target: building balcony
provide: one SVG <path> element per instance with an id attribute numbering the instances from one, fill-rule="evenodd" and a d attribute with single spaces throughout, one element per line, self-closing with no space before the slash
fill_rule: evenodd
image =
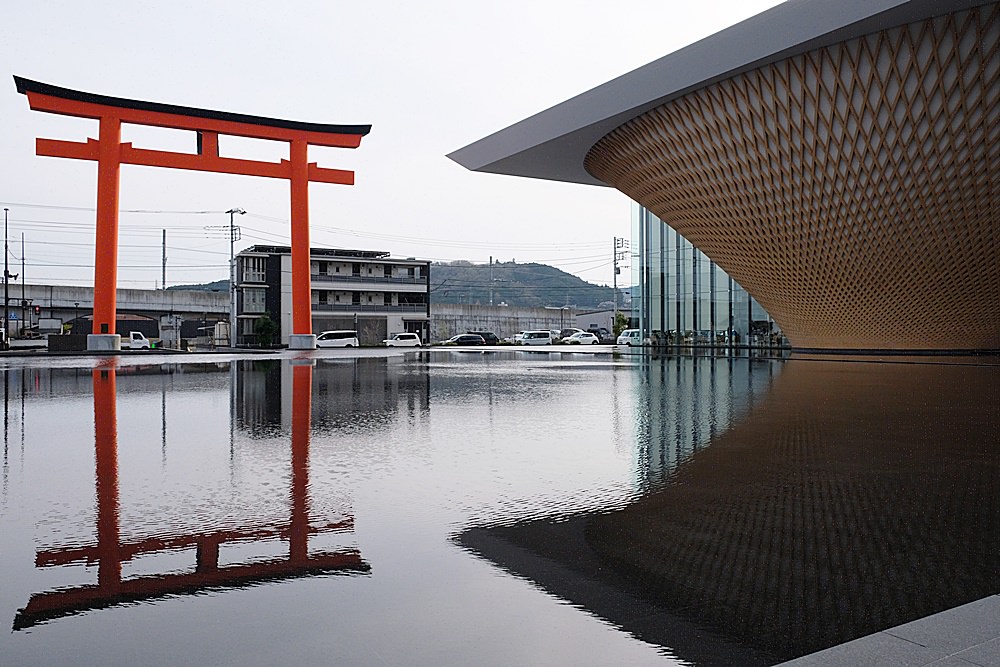
<path id="1" fill-rule="evenodd" d="M 347 283 L 353 282 L 364 283 L 403 285 L 427 285 L 427 277 L 415 277 L 405 276 L 393 277 L 369 275 L 337 274 L 312 274 L 310 277 L 313 282 L 324 282 Z"/>
<path id="2" fill-rule="evenodd" d="M 428 304 L 411 304 L 393 305 L 371 304 L 314 304 L 311 305 L 314 312 L 360 313 L 426 313 L 428 308 Z"/>

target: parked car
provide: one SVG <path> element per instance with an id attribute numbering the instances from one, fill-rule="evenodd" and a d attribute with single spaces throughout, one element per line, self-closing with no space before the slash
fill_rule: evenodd
<path id="1" fill-rule="evenodd" d="M 486 345 L 500 345 L 500 340 L 496 334 L 492 332 L 488 331 L 468 331 L 467 334 L 473 334 L 480 335 L 484 340 Z"/>
<path id="2" fill-rule="evenodd" d="M 463 346 L 472 345 L 485 345 L 486 343 L 483 337 L 478 334 L 460 334 L 440 343 L 444 345 L 459 345 Z"/>
<path id="3" fill-rule="evenodd" d="M 600 341 L 593 333 L 581 331 L 562 339 L 562 343 L 571 345 L 580 344 L 595 345 L 600 343 Z"/>
<path id="4" fill-rule="evenodd" d="M 129 334 L 128 339 L 121 345 L 129 349 L 151 349 L 151 343 L 142 332 L 132 331 Z"/>
<path id="5" fill-rule="evenodd" d="M 520 344 L 525 345 L 552 345 L 552 335 L 550 331 L 546 330 L 538 330 L 536 331 L 525 331 Z"/>
<path id="6" fill-rule="evenodd" d="M 382 341 L 385 346 L 390 347 L 421 347 L 421 342 L 420 337 L 415 333 L 398 333 L 390 338 Z"/>
<path id="7" fill-rule="evenodd" d="M 626 329 L 621 332 L 617 339 L 616 344 L 629 346 L 641 344 L 641 334 L 639 329 Z"/>
<path id="8" fill-rule="evenodd" d="M 504 340 L 509 343 L 516 345 L 520 344 L 523 337 L 524 331 L 519 331 L 512 336 L 505 339 Z"/>
<path id="9" fill-rule="evenodd" d="M 615 344 L 615 339 L 609 330 L 603 327 L 599 327 L 595 328 L 590 328 L 586 331 L 595 335 L 600 341 L 602 343 Z"/>
<path id="10" fill-rule="evenodd" d="M 582 329 L 573 327 L 568 328 L 564 328 L 560 330 L 556 341 L 562 341 L 576 333 L 584 331 Z"/>
<path id="11" fill-rule="evenodd" d="M 351 347 L 359 347 L 359 340 L 357 336 L 357 331 L 351 330 L 335 330 L 320 333 L 317 337 L 316 342 L 317 347 L 322 348 Z"/>

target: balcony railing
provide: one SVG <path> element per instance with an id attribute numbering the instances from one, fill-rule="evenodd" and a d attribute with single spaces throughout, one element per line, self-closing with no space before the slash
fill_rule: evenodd
<path id="1" fill-rule="evenodd" d="M 414 313 L 427 311 L 427 304 L 413 304 L 391 305 L 369 304 L 312 304 L 312 309 L 317 312 L 410 312 Z"/>
<path id="2" fill-rule="evenodd" d="M 392 277 L 369 275 L 335 274 L 311 274 L 311 280 L 318 282 L 358 282 L 392 284 L 426 284 L 426 277 L 415 277 L 406 276 Z"/>

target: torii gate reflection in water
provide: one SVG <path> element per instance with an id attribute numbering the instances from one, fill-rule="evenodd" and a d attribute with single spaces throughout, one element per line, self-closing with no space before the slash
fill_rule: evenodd
<path id="1" fill-rule="evenodd" d="M 116 300 L 120 164 L 131 164 L 288 179 L 290 183 L 292 290 L 292 330 L 289 341 L 290 349 L 315 349 L 315 337 L 312 331 L 308 186 L 310 181 L 354 185 L 354 172 L 324 168 L 308 162 L 309 145 L 357 149 L 371 125 L 335 125 L 297 122 L 104 96 L 67 89 L 14 76 L 18 92 L 27 95 L 31 110 L 99 120 L 99 139 L 88 139 L 86 143 L 37 138 L 36 155 L 93 160 L 98 162 L 93 331 L 88 337 L 88 350 L 120 350 L 120 337 L 116 332 Z M 122 124 L 144 125 L 197 132 L 197 153 L 193 154 L 135 148 L 129 143 L 121 143 Z M 218 135 L 226 135 L 288 142 L 290 158 L 277 163 L 220 157 Z M 236 332 L 230 332 L 232 342 Z"/>
<path id="2" fill-rule="evenodd" d="M 312 362 L 293 363 L 292 394 L 290 513 L 288 523 L 277 528 L 208 529 L 201 533 L 158 536 L 125 543 L 121 539 L 118 472 L 115 362 L 113 358 L 109 363 L 92 371 L 94 407 L 96 509 L 97 544 L 92 546 L 41 549 L 36 552 L 35 567 L 46 567 L 85 562 L 98 564 L 98 583 L 33 594 L 14 619 L 13 631 L 26 629 L 46 620 L 93 609 L 165 596 L 198 592 L 208 588 L 248 586 L 278 579 L 333 573 L 366 574 L 371 568 L 354 547 L 309 554 L 310 535 L 352 531 L 353 517 L 316 527 L 311 526 L 308 476 L 312 391 Z M 167 551 L 176 551 L 196 546 L 195 571 L 122 578 L 122 564 L 140 556 Z M 288 557 L 219 566 L 219 546 L 225 543 L 246 543 L 277 538 L 288 541 Z"/>

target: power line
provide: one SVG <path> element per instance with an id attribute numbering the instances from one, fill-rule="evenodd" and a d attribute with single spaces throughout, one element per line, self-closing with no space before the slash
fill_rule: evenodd
<path id="1" fill-rule="evenodd" d="M 121 209 L 119 213 L 142 214 L 165 214 L 188 215 L 223 214 L 226 211 L 204 210 L 196 210 L 192 211 L 178 210 L 127 209 Z M 39 204 L 12 202 L 0 202 L 0 204 L 5 205 L 11 208 L 16 207 L 42 209 L 96 212 L 96 207 L 87 207 L 56 205 Z"/>

